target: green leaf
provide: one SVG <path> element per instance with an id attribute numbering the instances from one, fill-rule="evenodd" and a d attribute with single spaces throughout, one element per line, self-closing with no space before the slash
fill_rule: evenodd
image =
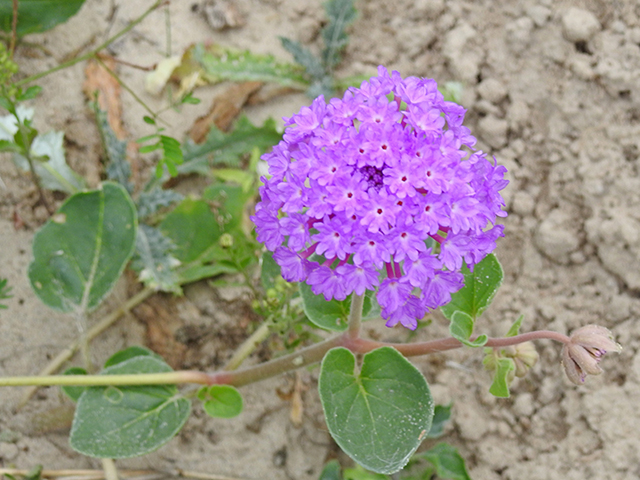
<path id="1" fill-rule="evenodd" d="M 327 75 L 320 59 L 313 54 L 310 50 L 304 47 L 298 42 L 289 39 L 284 37 L 279 37 L 281 41 L 282 46 L 293 56 L 295 61 L 303 67 L 304 67 L 307 74 L 313 79 L 319 79 Z"/>
<path id="2" fill-rule="evenodd" d="M 135 357 L 144 356 L 149 356 L 157 359 L 164 362 L 163 358 L 159 355 L 147 348 L 139 346 L 132 346 L 117 352 L 110 357 L 104 364 L 104 368 L 110 367 L 118 364 Z"/>
<path id="3" fill-rule="evenodd" d="M 510 394 L 509 389 L 510 377 L 510 373 L 515 370 L 515 365 L 513 360 L 509 358 L 495 358 L 496 366 L 493 382 L 489 390 L 490 393 L 495 396 L 501 398 L 509 398 Z"/>
<path id="4" fill-rule="evenodd" d="M 470 338 L 473 331 L 474 321 L 468 314 L 457 310 L 451 317 L 450 330 L 451 335 L 462 343 L 470 347 L 479 347 L 485 345 L 488 340 L 488 336 L 484 334 L 479 336 L 474 341 L 470 341 Z"/>
<path id="5" fill-rule="evenodd" d="M 151 125 L 156 125 L 156 121 L 152 118 L 148 116 L 143 116 L 143 121 L 148 124 Z"/>
<path id="6" fill-rule="evenodd" d="M 8 286 L 8 280 L 4 278 L 0 278 L 0 301 L 8 299 L 13 297 L 14 296 L 10 294 L 12 287 Z M 0 309 L 5 309 L 9 308 L 1 303 L 0 304 Z"/>
<path id="7" fill-rule="evenodd" d="M 213 244 L 218 240 L 221 234 L 221 229 L 207 202 L 190 198 L 186 198 L 171 212 L 165 218 L 160 225 L 160 230 L 176 244 L 175 256 L 180 262 L 187 263 L 195 260 Z"/>
<path id="8" fill-rule="evenodd" d="M 70 168 L 66 162 L 63 144 L 63 132 L 52 131 L 45 134 L 37 135 L 31 144 L 30 154 L 34 157 L 43 159 L 34 161 L 34 168 L 41 181 L 41 185 L 46 189 L 62 191 L 71 194 L 75 193 L 85 188 L 85 184 L 84 179 Z M 13 159 L 17 166 L 25 171 L 29 171 L 30 167 L 27 159 L 22 154 L 16 154 Z"/>
<path id="9" fill-rule="evenodd" d="M 484 312 L 491 302 L 503 280 L 503 271 L 501 266 L 494 254 L 489 254 L 479 263 L 474 268 L 472 273 L 467 266 L 463 264 L 462 271 L 465 279 L 463 288 L 457 292 L 451 295 L 451 302 L 441 308 L 441 312 L 450 320 L 455 311 L 461 311 L 471 316 L 474 320 Z"/>
<path id="10" fill-rule="evenodd" d="M 42 87 L 35 85 L 28 87 L 25 91 L 20 91 L 16 98 L 16 102 L 22 102 L 30 100 L 35 98 L 39 95 L 42 90 Z"/>
<path id="11" fill-rule="evenodd" d="M 223 274 L 238 273 L 237 269 L 228 265 L 219 264 L 205 265 L 199 263 L 195 263 L 184 270 L 179 271 L 179 282 L 181 285 L 195 282 L 207 278 L 215 277 Z"/>
<path id="12" fill-rule="evenodd" d="M 162 146 L 160 142 L 154 144 L 142 146 L 138 149 L 139 153 L 144 154 L 150 153 L 154 151 L 159 150 Z"/>
<path id="13" fill-rule="evenodd" d="M 17 34 L 21 36 L 32 33 L 42 32 L 50 29 L 61 23 L 65 22 L 79 11 L 85 0 L 20 0 L 18 3 L 18 13 Z M 5 0 L 0 3 L 0 28 L 6 32 L 11 32 L 11 28 L 13 15 L 11 1 Z"/>
<path id="14" fill-rule="evenodd" d="M 143 192 L 140 195 L 137 201 L 138 217 L 142 219 L 155 213 L 162 208 L 168 207 L 184 199 L 184 195 L 169 189 L 165 190 L 161 188 L 155 187 L 149 191 Z"/>
<path id="15" fill-rule="evenodd" d="M 435 466 L 438 478 L 454 480 L 471 480 L 466 468 L 465 462 L 458 452 L 456 448 L 446 443 L 439 443 L 434 447 L 427 451 L 416 456 L 425 459 Z"/>
<path id="16" fill-rule="evenodd" d="M 331 70 L 341 62 L 341 54 L 348 43 L 348 37 L 346 33 L 346 27 L 356 19 L 357 11 L 353 4 L 353 0 L 330 0 L 324 4 L 329 21 L 323 29 L 321 33 L 325 44 L 325 47 L 322 53 L 322 58 L 324 65 L 327 70 Z"/>
<path id="17" fill-rule="evenodd" d="M 430 431 L 425 438 L 435 438 L 439 437 L 443 434 L 446 423 L 450 420 L 452 404 L 446 406 L 440 405 L 436 405 L 434 411 L 434 415 Z"/>
<path id="18" fill-rule="evenodd" d="M 61 389 L 72 401 L 77 402 L 80 397 L 87 387 L 79 386 L 62 386 Z M 83 368 L 79 367 L 72 367 L 65 370 L 64 375 L 86 375 L 87 371 Z"/>
<path id="19" fill-rule="evenodd" d="M 214 385 L 210 387 L 205 387 L 201 390 L 205 393 L 198 396 L 204 401 L 203 408 L 208 415 L 215 418 L 231 418 L 240 414 L 243 409 L 243 400 L 241 395 L 235 387 L 228 385 Z"/>
<path id="20" fill-rule="evenodd" d="M 396 350 L 390 347 L 379 348 L 364 355 L 360 374 L 355 373 L 355 357 L 349 350 L 340 347 L 330 350 L 323 359 L 319 381 L 319 392 L 329 430 L 335 441 L 352 459 L 364 467 L 377 473 L 390 474 L 404 467 L 431 427 L 434 410 L 433 402 L 426 380 L 416 368 Z"/>
<path id="21" fill-rule="evenodd" d="M 131 195 L 133 191 L 133 186 L 130 181 L 131 173 L 130 165 L 127 159 L 127 142 L 119 140 L 109 124 L 106 111 L 100 109 L 97 102 L 93 102 L 93 107 L 96 117 L 96 122 L 101 138 L 103 146 L 107 159 L 106 168 L 107 178 L 116 181 L 125 187 Z"/>
<path id="22" fill-rule="evenodd" d="M 160 135 L 159 139 L 163 152 L 163 157 L 158 165 L 165 165 L 167 168 L 171 176 L 174 177 L 178 175 L 177 166 L 182 164 L 184 161 L 183 154 L 180 143 L 174 138 L 164 135 Z"/>
<path id="23" fill-rule="evenodd" d="M 366 470 L 359 465 L 357 465 L 353 468 L 348 468 L 344 469 L 344 480 L 389 480 L 389 476 L 371 472 Z"/>
<path id="24" fill-rule="evenodd" d="M 281 277 L 281 267 L 277 264 L 273 258 L 273 253 L 269 251 L 264 251 L 262 256 L 261 273 L 261 282 L 262 286 L 265 291 L 275 287 L 276 279 Z"/>
<path id="25" fill-rule="evenodd" d="M 307 317 L 312 323 L 321 328 L 332 331 L 341 332 L 346 330 L 348 326 L 348 320 L 351 303 L 351 296 L 341 301 L 333 299 L 329 301 L 325 300 L 324 295 L 315 295 L 312 291 L 310 286 L 302 282 L 299 285 L 299 289 L 303 302 L 303 308 Z M 370 291 L 366 291 L 363 307 L 363 319 L 369 319 L 377 303 L 372 299 L 374 292 Z"/>
<path id="26" fill-rule="evenodd" d="M 341 469 L 340 465 L 338 461 L 334 459 L 326 463 L 322 471 L 318 480 L 342 480 Z"/>
<path id="27" fill-rule="evenodd" d="M 274 119 L 269 119 L 260 127 L 255 126 L 243 115 L 238 119 L 233 130 L 225 134 L 213 125 L 204 143 L 195 145 L 189 138 L 183 143 L 184 159 L 184 164 L 179 167 L 180 173 L 195 173 L 208 174 L 211 165 L 218 165 L 239 166 L 241 157 L 251 154 L 254 146 L 263 151 L 278 143 L 283 135 L 277 131 Z"/>
<path id="28" fill-rule="evenodd" d="M 136 240 L 136 251 L 131 265 L 133 269 L 139 273 L 139 278 L 145 285 L 158 290 L 177 293 L 181 292 L 178 282 L 178 277 L 174 269 L 181 263 L 172 254 L 176 248 L 175 244 L 159 230 L 142 223 L 138 229 Z"/>
<path id="29" fill-rule="evenodd" d="M 78 402 L 70 434 L 70 444 L 73 449 L 87 456 L 102 458 L 126 458 L 143 455 L 155 450 L 166 443 L 177 434 L 189 417 L 191 404 L 179 394 L 176 385 L 153 385 L 155 386 L 107 387 L 90 387 L 83 393 Z M 173 371 L 166 363 L 152 356 L 135 356 L 103 370 L 102 375 L 160 373 Z"/>
<path id="30" fill-rule="evenodd" d="M 249 51 L 241 51 L 220 46 L 215 44 L 205 45 L 199 43 L 190 48 L 183 58 L 195 61 L 202 70 L 203 78 L 210 83 L 216 83 L 224 81 L 233 81 L 237 82 L 252 81 L 275 83 L 285 86 L 302 90 L 306 88 L 307 83 L 303 74 L 304 70 L 297 65 L 278 62 L 271 56 L 253 54 Z M 184 70 L 178 66 L 177 70 L 178 76 Z"/>
<path id="31" fill-rule="evenodd" d="M 516 336 L 519 334 L 519 330 L 524 319 L 524 315 L 520 315 L 518 318 L 510 328 L 505 337 L 509 337 Z"/>
<path id="32" fill-rule="evenodd" d="M 215 204 L 217 212 L 224 222 L 223 229 L 228 232 L 243 225 L 246 216 L 245 211 L 247 202 L 255 196 L 255 192 L 252 188 L 246 189 L 239 185 L 235 185 L 227 183 L 216 183 L 206 188 L 202 194 L 204 199 Z M 250 181 L 253 182 L 253 175 L 243 171 L 248 176 Z"/>
<path id="33" fill-rule="evenodd" d="M 134 250 L 137 227 L 137 218 L 134 204 L 123 186 L 105 181 L 100 189 L 78 193 L 70 197 L 35 235 L 33 245 L 34 258 L 29 268 L 29 278 L 34 291 L 43 302 L 50 307 L 63 312 L 79 311 L 85 312 L 95 308 L 110 291 L 120 276 Z"/>

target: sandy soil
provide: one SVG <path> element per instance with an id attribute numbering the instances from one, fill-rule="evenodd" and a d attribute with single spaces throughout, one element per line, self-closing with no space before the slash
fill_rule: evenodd
<path id="1" fill-rule="evenodd" d="M 506 230 L 497 252 L 506 272 L 506 283 L 477 329 L 501 336 L 520 313 L 525 313 L 524 330 L 546 328 L 566 333 L 582 325 L 597 323 L 610 328 L 625 348 L 619 358 L 604 360 L 606 373 L 577 388 L 569 383 L 560 369 L 558 346 L 545 341 L 538 344 L 541 359 L 531 375 L 514 386 L 511 399 L 495 399 L 487 392 L 491 380 L 482 370 L 480 352 L 464 351 L 418 360 L 439 403 L 454 402 L 454 418 L 444 439 L 460 448 L 475 480 L 632 479 L 640 478 L 640 415 L 636 406 L 640 388 L 640 326 L 636 325 L 640 307 L 640 179 L 638 175 L 640 141 L 640 7 L 633 0 L 486 0 L 482 1 L 442 0 L 357 1 L 360 12 L 339 75 L 373 73 L 379 63 L 402 73 L 463 82 L 467 122 L 482 146 L 509 169 Z M 317 479 L 323 462 L 336 452 L 325 430 L 314 386 L 317 372 L 303 372 L 305 413 L 303 427 L 295 428 L 289 420 L 289 403 L 279 398 L 275 389 L 289 390 L 293 378 L 283 378 L 244 388 L 246 410 L 234 421 L 211 420 L 197 409 L 182 433 L 162 449 L 143 458 L 117 462 L 122 469 L 134 467 L 193 470 L 250 479 Z M 0 314 L 0 375 L 34 374 L 76 337 L 74 320 L 47 310 L 30 291 L 26 277 L 32 234 L 46 218 L 29 180 L 6 161 L 0 164 L 0 174 L 9 189 L 0 191 L 0 276 L 9 278 L 15 296 Z M 172 51 L 179 54 L 194 41 L 210 41 L 289 59 L 276 37 L 283 34 L 317 49 L 323 13 L 321 3 L 314 0 L 237 0 L 248 21 L 241 29 L 214 32 L 190 1 L 176 0 L 171 3 Z M 0 390 L 0 462 L 5 466 L 59 468 L 100 468 L 99 462 L 74 453 L 67 444 L 70 405 L 56 389 L 44 389 L 17 415 L 11 412 L 22 391 Z M 36 125 L 42 130 L 64 130 L 70 164 L 95 184 L 100 177 L 99 139 L 82 92 L 83 64 L 40 80 L 45 90 L 36 102 Z M 140 14 L 151 2 L 88 0 L 77 16 L 53 31 L 28 38 L 51 52 L 21 46 L 16 57 L 25 75 L 50 68 L 83 47 L 99 43 Z M 146 307 L 166 309 L 187 326 L 226 331 L 231 339 L 219 338 L 198 343 L 197 355 L 184 354 L 177 362 L 213 369 L 243 337 L 236 330 L 247 322 L 234 316 L 236 297 L 198 284 L 180 300 L 154 299 Z M 160 10 L 111 47 L 110 53 L 130 62 L 151 66 L 165 54 L 165 15 Z M 149 340 L 144 311 L 137 311 L 100 336 L 91 352 L 97 365 L 118 348 Z M 254 122 L 290 115 L 308 101 L 303 95 L 289 95 L 247 111 Z M 205 113 L 218 88 L 203 88 L 196 93 L 203 103 L 165 116 L 176 136 L 181 136 L 196 117 Z M 149 133 L 140 119 L 145 112 L 130 96 L 124 93 L 124 124 L 132 139 Z M 144 72 L 120 67 L 119 74 L 153 108 L 163 107 L 164 100 L 144 93 Z M 107 312 L 127 298 L 124 281 L 102 309 Z M 447 326 L 438 323 L 421 335 L 444 335 Z M 389 339 L 403 338 L 402 331 L 381 332 Z"/>

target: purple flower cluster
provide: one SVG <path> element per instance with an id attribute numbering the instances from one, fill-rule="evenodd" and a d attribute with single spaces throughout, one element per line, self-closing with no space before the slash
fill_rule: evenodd
<path id="1" fill-rule="evenodd" d="M 496 239 L 503 234 L 503 226 L 494 224 L 497 216 L 505 216 L 503 200 L 499 192 L 508 183 L 503 177 L 506 169 L 487 160 L 482 152 L 472 150 L 476 140 L 462 124 L 466 109 L 452 102 L 445 101 L 434 80 L 414 77 L 402 78 L 396 70 L 390 75 L 384 67 L 378 67 L 378 76 L 326 104 L 322 96 L 287 120 L 283 140 L 262 158 L 268 163 L 270 178 L 262 178 L 261 197 L 252 220 L 256 226 L 257 238 L 272 252 L 287 281 L 307 281 L 315 294 L 323 294 L 325 298 L 343 300 L 353 292 L 361 296 L 366 290 L 377 290 L 377 299 L 388 327 L 400 323 L 413 330 L 428 310 L 444 305 L 464 283 L 460 269 L 464 261 L 471 268 L 494 249 Z"/>

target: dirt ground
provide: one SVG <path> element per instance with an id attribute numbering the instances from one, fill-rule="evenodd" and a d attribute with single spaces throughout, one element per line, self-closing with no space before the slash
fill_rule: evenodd
<path id="1" fill-rule="evenodd" d="M 454 402 L 454 417 L 443 439 L 459 447 L 475 480 L 640 479 L 640 356 L 635 355 L 640 345 L 640 135 L 640 5 L 632 0 L 395 0 L 357 0 L 359 12 L 339 75 L 374 73 L 380 63 L 401 73 L 463 83 L 467 123 L 479 140 L 480 147 L 508 168 L 506 236 L 498 241 L 497 254 L 505 269 L 505 284 L 478 326 L 478 332 L 502 336 L 521 312 L 525 314 L 523 331 L 548 328 L 565 333 L 592 322 L 610 328 L 624 348 L 621 356 L 604 360 L 605 373 L 575 388 L 561 370 L 558 344 L 539 342 L 540 361 L 529 377 L 513 386 L 511 399 L 496 399 L 488 393 L 490 378 L 482 369 L 480 351 L 458 351 L 415 361 L 427 378 L 438 403 Z M 292 388 L 293 375 L 243 388 L 246 410 L 235 420 L 212 420 L 196 408 L 182 433 L 159 451 L 141 458 L 116 462 L 120 468 L 153 468 L 172 473 L 180 469 L 247 479 L 317 479 L 323 463 L 337 453 L 326 431 L 315 388 L 318 370 L 302 372 L 305 414 L 301 428 L 289 421 L 290 404 L 275 392 Z M 9 278 L 14 296 L 0 313 L 0 375 L 33 375 L 76 338 L 77 330 L 73 319 L 50 312 L 31 292 L 26 276 L 33 233 L 46 217 L 29 179 L 3 160 L 0 173 L 7 189 L 0 189 L 0 276 Z M 122 346 L 149 342 L 149 319 L 154 315 L 192 327 L 192 331 L 223 333 L 195 335 L 178 350 L 167 348 L 181 366 L 213 369 L 226 359 L 241 338 L 248 319 L 236 293 L 197 284 L 178 300 L 157 296 L 95 340 L 92 357 L 97 365 Z M 235 5 L 246 18 L 246 26 L 221 32 L 210 29 L 196 0 L 171 1 L 171 50 L 177 55 L 193 42 L 210 41 L 290 60 L 277 36 L 295 38 L 314 50 L 320 47 L 318 33 L 325 15 L 318 0 L 238 0 Z M 46 469 L 101 468 L 99 461 L 76 454 L 68 445 L 71 405 L 56 388 L 43 389 L 22 411 L 12 412 L 22 393 L 21 389 L 0 389 L 0 465 L 28 468 L 41 463 Z M 100 177 L 100 141 L 82 90 L 84 63 L 39 80 L 44 92 L 34 103 L 37 127 L 42 131 L 64 130 L 69 163 L 95 185 Z M 87 0 L 80 12 L 66 24 L 27 40 L 45 48 L 19 46 L 16 58 L 25 76 L 50 68 L 83 48 L 97 45 L 144 11 L 151 1 Z M 166 50 L 165 13 L 158 10 L 108 50 L 121 60 L 150 66 L 163 58 Z M 197 90 L 203 103 L 164 115 L 174 136 L 181 137 L 197 117 L 205 113 L 220 87 Z M 246 110 L 253 122 L 290 115 L 309 100 L 301 95 L 289 95 Z M 129 95 L 123 94 L 123 122 L 132 139 L 150 133 L 141 120 L 146 111 Z M 167 100 L 144 93 L 144 71 L 119 66 L 119 75 L 155 110 Z M 122 282 L 93 321 L 128 298 L 126 282 Z M 446 334 L 446 325 L 438 322 L 420 333 L 421 339 Z M 375 329 L 385 340 L 403 340 L 404 331 Z"/>

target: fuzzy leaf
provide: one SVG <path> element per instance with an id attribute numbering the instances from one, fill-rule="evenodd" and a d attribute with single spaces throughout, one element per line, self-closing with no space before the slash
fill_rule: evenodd
<path id="1" fill-rule="evenodd" d="M 139 273 L 139 279 L 146 285 L 155 289 L 169 292 L 180 293 L 180 288 L 178 282 L 178 276 L 173 269 L 181 263 L 170 254 L 176 249 L 176 245 L 159 230 L 144 224 L 140 224 L 136 240 L 136 251 L 131 266 L 135 270 Z"/>
<path id="2" fill-rule="evenodd" d="M 131 173 L 130 165 L 127 159 L 127 142 L 119 140 L 116 136 L 108 121 L 106 112 L 100 109 L 95 101 L 93 106 L 96 117 L 97 126 L 102 139 L 103 147 L 107 157 L 106 172 L 109 179 L 117 182 L 124 186 L 130 194 L 133 192 L 133 186 L 130 181 Z"/>
<path id="3" fill-rule="evenodd" d="M 324 65 L 327 70 L 332 70 L 341 60 L 341 53 L 348 43 L 348 37 L 346 33 L 347 26 L 354 21 L 357 15 L 357 11 L 353 4 L 353 0 L 330 0 L 324 4 L 329 21 L 322 31 L 322 36 L 325 43 L 325 47 L 322 54 L 322 58 Z"/>
<path id="4" fill-rule="evenodd" d="M 471 480 L 466 468 L 465 462 L 458 452 L 456 448 L 446 443 L 439 443 L 434 447 L 427 451 L 418 455 L 419 458 L 423 458 L 433 464 L 436 469 L 437 476 L 442 479 L 457 480 Z"/>
<path id="5" fill-rule="evenodd" d="M 104 182 L 100 189 L 78 193 L 70 197 L 35 235 L 33 245 L 34 259 L 29 267 L 29 278 L 34 291 L 43 302 L 50 307 L 63 312 L 79 311 L 84 312 L 94 309 L 110 291 L 120 276 L 135 248 L 137 217 L 134 205 L 126 190 L 119 184 Z"/>
<path id="6" fill-rule="evenodd" d="M 392 474 L 404 467 L 431 427 L 434 410 L 432 398 L 425 378 L 409 361 L 396 350 L 390 347 L 382 347 L 364 355 L 360 373 L 355 372 L 355 357 L 349 350 L 340 347 L 330 350 L 323 359 L 319 381 L 319 391 L 329 431 L 342 450 L 362 466 L 377 473 Z"/>
<path id="7" fill-rule="evenodd" d="M 293 56 L 295 61 L 303 67 L 304 67 L 307 74 L 313 79 L 318 79 L 324 77 L 326 73 L 321 61 L 308 49 L 303 46 L 298 42 L 289 39 L 284 37 L 279 37 L 281 41 L 282 46 Z"/>
<path id="8" fill-rule="evenodd" d="M 137 201 L 138 215 L 141 220 L 155 213 L 161 208 L 168 207 L 177 202 L 182 200 L 185 197 L 179 193 L 169 189 L 164 189 L 157 187 L 141 193 Z"/>

